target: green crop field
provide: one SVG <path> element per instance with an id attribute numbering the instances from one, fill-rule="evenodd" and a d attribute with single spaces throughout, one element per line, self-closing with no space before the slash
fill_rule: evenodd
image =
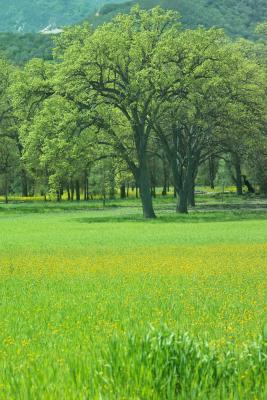
<path id="1" fill-rule="evenodd" d="M 226 399 L 263 399 L 267 397 L 266 369 L 266 342 L 263 332 L 266 323 L 267 299 L 267 211 L 222 211 L 192 212 L 188 215 L 175 215 L 171 210 L 171 203 L 157 201 L 156 206 L 158 219 L 154 221 L 142 221 L 140 209 L 129 202 L 123 208 L 112 204 L 102 211 L 99 204 L 37 203 L 0 205 L 0 399 Z"/>

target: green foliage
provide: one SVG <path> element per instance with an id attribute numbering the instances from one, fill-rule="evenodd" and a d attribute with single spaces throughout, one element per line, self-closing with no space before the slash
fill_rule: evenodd
<path id="1" fill-rule="evenodd" d="M 183 22 L 188 27 L 195 27 L 199 25 L 203 25 L 207 27 L 216 26 L 225 28 L 228 33 L 235 35 L 247 37 L 252 35 L 256 24 L 265 20 L 267 15 L 267 8 L 265 0 L 200 0 L 196 1 L 192 0 L 141 0 L 137 1 L 109 0 L 41 0 L 37 1 L 27 0 L 15 0 L 8 2 L 5 0 L 0 0 L 1 13 L 0 22 L 0 31 L 19 31 L 28 32 L 39 31 L 50 24 L 59 26 L 72 24 L 81 21 L 91 15 L 90 19 L 94 24 L 98 24 L 108 20 L 119 12 L 128 12 L 134 3 L 138 3 L 144 8 L 148 9 L 158 5 L 166 9 L 172 9 L 180 12 L 183 16 Z M 95 13 L 100 10 L 99 17 Z"/>
<path id="2" fill-rule="evenodd" d="M 226 32 L 234 36 L 252 37 L 256 24 L 266 20 L 267 16 L 267 6 L 265 0 L 212 0 L 159 0 L 141 0 L 137 1 L 126 2 L 120 5 L 115 4 L 105 6 L 101 9 L 99 18 L 91 21 L 98 24 L 108 20 L 116 14 L 122 12 L 128 12 L 134 3 L 139 3 L 144 10 L 159 5 L 165 9 L 172 9 L 178 11 L 183 16 L 183 23 L 186 27 L 193 28 L 202 25 L 206 27 L 210 27 L 214 26 L 224 28 Z"/>
<path id="3" fill-rule="evenodd" d="M 90 13 L 95 12 L 105 3 L 111 2 L 111 0 L 58 0 L 12 0 L 10 3 L 5 0 L 0 0 L 1 15 L 0 20 L 0 31 L 25 32 L 35 32 L 40 30 L 49 25 L 58 25 L 56 26 L 69 25 L 81 21 L 87 17 Z M 115 1 L 120 2 L 120 0 Z"/>
<path id="4" fill-rule="evenodd" d="M 59 65 L 56 79 L 59 89 L 67 98 L 72 99 L 80 110 L 87 110 L 98 130 L 96 137 L 97 141 L 113 151 L 119 158 L 124 160 L 139 186 L 142 202 L 145 197 L 151 202 L 148 171 L 148 146 L 152 128 L 152 122 L 158 117 L 159 106 L 164 99 L 160 91 L 166 91 L 162 77 L 158 72 L 157 61 L 160 50 L 165 44 L 170 45 L 170 41 L 180 31 L 179 15 L 171 11 L 166 12 L 159 8 L 143 11 L 136 7 L 127 15 L 119 16 L 109 23 L 97 28 L 92 34 L 85 25 L 84 32 L 80 32 L 80 40 L 74 39 L 65 50 L 62 57 L 64 61 Z M 76 37 L 76 28 L 73 36 Z M 152 215 L 153 211 L 146 213 Z"/>
<path id="5" fill-rule="evenodd" d="M 250 169 L 259 183 L 261 192 L 267 194 L 267 134 L 266 136 L 267 128 L 267 103 L 265 95 L 258 96 L 261 98 L 263 112 L 261 114 L 260 121 L 253 119 L 252 124 L 253 131 L 248 134 L 249 138 L 246 142 L 247 146 L 247 158 Z M 235 45 L 239 52 L 240 50 L 249 59 L 258 64 L 261 69 L 261 87 L 266 94 L 267 70 L 267 23 L 263 23 L 258 25 L 256 30 L 258 38 L 256 42 L 240 40 Z M 246 126 L 250 126 L 249 120 Z M 255 129 L 259 131 L 255 135 Z M 248 111 L 247 116 L 250 115 Z"/>
<path id="6" fill-rule="evenodd" d="M 41 58 L 45 60 L 52 60 L 53 37 L 50 35 L 33 34 L 5 33 L 0 33 L 0 54 L 9 60 L 18 65 L 22 65 L 26 62 L 33 58 Z"/>
<path id="7" fill-rule="evenodd" d="M 25 134 L 24 143 L 26 150 L 24 154 L 24 159 L 27 160 L 29 166 L 45 171 L 49 179 L 51 189 L 57 190 L 60 186 L 60 182 L 64 180 L 67 182 L 74 176 L 77 170 L 81 170 L 89 162 L 85 155 L 89 154 L 88 148 L 89 142 L 84 139 L 86 132 L 79 136 L 79 131 L 77 110 L 62 98 L 54 96 L 45 101 L 43 107 L 33 120 L 31 126 L 30 135 Z"/>
<path id="8" fill-rule="evenodd" d="M 20 160 L 17 146 L 16 142 L 12 139 L 8 137 L 0 137 L 0 193 L 5 195 L 5 201 L 8 202 L 8 194 L 10 190 L 11 185 L 14 181 L 17 174 L 19 170 Z"/>
<path id="9" fill-rule="evenodd" d="M 218 368 L 218 382 L 228 392 L 227 381 L 239 387 L 243 395 L 256 377 L 255 391 L 259 389 L 264 371 L 264 359 L 259 359 L 265 346 L 258 339 L 266 320 L 266 260 L 267 212 L 193 212 L 187 217 L 170 213 L 173 199 L 158 201 L 159 218 L 152 222 L 143 222 L 137 201 L 128 202 L 129 207 L 109 207 L 103 211 L 101 201 L 76 203 L 32 202 L 6 205 L 0 204 L 1 241 L 0 295 L 1 299 L 0 315 L 1 327 L 0 331 L 1 351 L 0 366 L 1 398 L 6 399 L 99 399 L 98 393 L 110 392 L 115 385 L 115 393 L 122 392 L 123 377 L 126 381 L 125 390 L 134 394 L 126 399 L 138 398 L 135 391 L 143 388 L 148 392 L 151 387 L 164 393 L 169 374 L 171 385 L 176 379 L 174 368 L 182 367 L 180 377 L 185 391 L 192 382 L 184 377 L 192 373 L 192 381 L 201 384 L 194 387 L 194 392 L 206 388 L 215 378 L 211 373 L 215 368 L 214 361 L 218 361 L 218 367 L 223 367 L 225 358 L 225 374 Z M 166 323 L 172 332 L 189 332 L 190 336 L 172 335 L 161 330 L 162 323 Z M 247 376 L 240 382 L 240 372 L 249 369 Z M 157 330 L 147 337 L 149 323 Z M 239 399 L 254 398 L 253 391 L 247 396 L 239 395 Z M 122 399 L 113 394 L 101 397 L 108 399 Z M 216 396 L 212 399 L 229 400 L 229 396 Z M 196 375 L 201 364 L 206 374 Z M 249 346 L 251 357 L 245 352 L 243 346 Z M 182 359 L 180 352 L 192 349 Z M 236 375 L 228 376 L 232 366 Z M 244 355 L 238 366 L 234 363 Z M 202 345 L 206 338 L 208 346 Z M 197 347 L 199 357 L 194 353 Z M 115 335 L 115 343 L 110 342 Z"/>
<path id="10" fill-rule="evenodd" d="M 7 1 L 1 0 L 0 5 L 3 12 L 0 17 L 0 31 L 17 31 L 19 27 L 26 32 L 35 32 L 48 25 L 71 25 L 87 18 L 95 27 L 107 21 L 119 13 L 128 13 L 136 1 L 125 2 L 120 0 L 108 1 L 92 1 L 88 3 L 86 0 L 70 0 L 65 4 L 63 0 L 43 1 L 36 2 L 27 0 L 12 1 L 12 6 Z M 230 1 L 206 0 L 179 0 L 142 0 L 138 2 L 142 8 L 147 9 L 159 5 L 163 8 L 176 10 L 183 16 L 182 21 L 185 27 L 192 28 L 202 25 L 206 27 L 215 26 L 225 28 L 226 32 L 234 36 L 256 38 L 254 32 L 256 24 L 267 19 L 266 5 L 264 0 L 253 2 L 249 0 Z M 34 57 L 42 58 L 51 61 L 54 36 L 50 35 L 19 33 L 0 33 L 0 52 L 13 62 L 20 65 Z M 95 14 L 100 7 L 100 12 Z"/>
<path id="11" fill-rule="evenodd" d="M 68 29 L 56 39 L 55 64 L 34 59 L 19 73 L 11 89 L 16 115 L 20 122 L 20 133 L 24 159 L 35 178 L 46 177 L 51 190 L 58 191 L 87 175 L 91 163 L 102 157 L 116 158 L 118 163 L 123 163 L 139 188 L 145 216 L 154 217 L 151 195 L 151 186 L 156 186 L 156 179 L 153 173 L 153 153 L 158 153 L 160 142 L 162 147 L 159 157 L 165 157 L 172 171 L 172 180 L 180 199 L 179 212 L 187 212 L 187 205 L 192 194 L 199 167 L 213 153 L 232 153 L 240 164 L 247 155 L 248 145 L 261 137 L 266 103 L 264 68 L 256 53 L 252 58 L 248 53 L 246 40 L 234 45 L 220 29 L 213 28 L 181 29 L 179 14 L 173 11 L 165 11 L 159 7 L 146 11 L 134 6 L 130 14 L 120 15 L 110 22 L 93 30 L 88 23 Z M 239 182 L 242 190 L 241 170 Z"/>
<path id="12" fill-rule="evenodd" d="M 224 191 L 226 186 L 230 185 L 232 181 L 229 171 L 229 169 L 226 160 L 222 159 L 219 161 L 218 170 L 215 183 L 220 187 L 222 191 Z"/>

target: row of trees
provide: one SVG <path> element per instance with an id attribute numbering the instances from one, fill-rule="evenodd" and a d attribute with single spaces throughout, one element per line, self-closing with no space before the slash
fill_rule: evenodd
<path id="1" fill-rule="evenodd" d="M 231 42 L 220 29 L 208 29 L 182 30 L 177 13 L 156 8 L 145 12 L 135 7 L 129 15 L 120 15 L 112 21 L 94 30 L 87 24 L 68 29 L 57 39 L 53 63 L 34 58 L 20 71 L 2 60 L 0 67 L 0 115 L 1 119 L 0 172 L 7 177 L 16 167 L 21 179 L 23 195 L 27 195 L 29 181 L 35 181 L 45 194 L 48 189 L 55 191 L 60 200 L 63 190 L 67 190 L 69 199 L 80 198 L 81 184 L 86 200 L 89 196 L 88 177 L 93 170 L 102 186 L 101 192 L 106 194 L 106 182 L 109 182 L 109 191 L 112 196 L 119 183 L 122 191 L 126 184 L 139 189 L 144 217 L 155 218 L 152 199 L 154 187 L 160 178 L 164 195 L 171 180 L 178 197 L 177 212 L 187 212 L 188 204 L 194 205 L 195 182 L 201 168 L 206 167 L 212 183 L 215 177 L 219 159 L 225 159 L 232 170 L 238 193 L 242 194 L 242 170 L 244 166 L 253 171 L 262 192 L 267 192 L 266 97 L 266 41 L 262 39 L 256 43 L 245 41 Z M 258 27 L 262 36 L 267 33 L 266 24 Z"/>

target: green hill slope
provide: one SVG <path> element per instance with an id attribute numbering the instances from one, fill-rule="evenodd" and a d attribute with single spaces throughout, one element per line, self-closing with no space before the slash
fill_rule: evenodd
<path id="1" fill-rule="evenodd" d="M 0 33 L 0 57 L 3 57 L 13 62 L 18 65 L 23 65 L 27 61 L 33 58 L 41 58 L 47 60 L 52 60 L 52 55 L 53 41 L 51 35 L 44 35 L 32 33 L 25 34 L 11 33 Z"/>
<path id="2" fill-rule="evenodd" d="M 233 35 L 250 36 L 254 28 L 255 24 L 267 18 L 267 0 L 134 0 L 125 2 L 125 0 L 14 0 L 10 1 L 4 0 L 0 0 L 0 31 L 5 32 L 36 32 L 44 28 L 49 25 L 56 26 L 70 25 L 81 21 L 91 15 L 90 20 L 96 25 L 109 19 L 118 12 L 127 12 L 138 1 L 142 8 L 149 8 L 159 5 L 164 8 L 174 9 L 178 11 L 182 14 L 185 25 L 192 27 L 199 25 L 224 27 L 228 33 Z M 100 9 L 100 16 L 97 15 Z"/>
<path id="3" fill-rule="evenodd" d="M 18 30 L 36 32 L 50 24 L 57 26 L 74 24 L 89 18 L 94 27 L 109 20 L 117 14 L 128 12 L 134 4 L 139 3 L 141 7 L 147 9 L 159 5 L 166 9 L 173 9 L 180 12 L 184 26 L 189 27 L 195 27 L 199 25 L 224 27 L 227 33 L 233 36 L 241 36 L 253 39 L 253 34 L 256 24 L 267 19 L 267 0 L 261 0 L 136 0 L 124 2 L 121 0 L 14 0 L 10 2 L 0 0 L 0 32 L 18 32 Z M 51 59 L 52 39 L 50 35 L 43 35 L 31 33 L 0 33 L 0 53 L 17 64 L 21 64 L 34 57 L 40 57 L 46 59 Z"/>
<path id="4" fill-rule="evenodd" d="M 141 7 L 147 9 L 159 5 L 166 9 L 173 9 L 179 11 L 183 18 L 182 20 L 186 27 L 195 27 L 199 25 L 203 25 L 207 27 L 214 26 L 222 27 L 230 34 L 236 36 L 251 37 L 257 23 L 267 20 L 267 0 L 140 0 L 138 1 L 131 1 L 121 4 L 107 4 L 101 9 L 98 17 L 91 18 L 94 24 L 99 24 L 110 19 L 119 12 L 128 12 L 134 3 L 139 3 Z"/>
<path id="5" fill-rule="evenodd" d="M 114 3 L 123 2 L 123 0 L 13 0 L 9 1 L 5 0 L 0 0 L 0 31 L 5 32 L 36 32 L 51 24 L 59 26 L 76 23 L 84 19 L 92 13 L 94 13 L 105 4 L 112 2 Z"/>

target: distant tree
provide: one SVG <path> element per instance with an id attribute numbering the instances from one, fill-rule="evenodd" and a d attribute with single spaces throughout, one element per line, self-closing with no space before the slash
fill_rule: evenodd
<path id="1" fill-rule="evenodd" d="M 22 144 L 19 137 L 19 126 L 17 118 L 15 113 L 13 104 L 11 86 L 16 80 L 17 69 L 4 59 L 0 59 L 0 138 L 4 137 L 12 139 L 17 146 L 17 150 L 21 158 L 22 155 Z M 26 169 L 21 159 L 20 165 L 20 169 L 16 172 L 19 172 L 20 177 L 22 195 L 27 197 L 28 193 L 28 179 Z"/>
<path id="2" fill-rule="evenodd" d="M 40 178 L 40 172 L 37 167 L 37 161 L 36 156 L 38 149 L 38 145 L 35 151 L 31 151 L 31 161 L 29 164 L 29 159 L 24 158 L 25 146 L 25 142 L 32 127 L 33 121 L 36 115 L 42 108 L 44 100 L 50 97 L 54 92 L 51 79 L 55 67 L 42 60 L 37 59 L 33 59 L 21 70 L 17 70 L 10 85 L 9 92 L 11 99 L 14 117 L 16 118 L 17 131 L 16 135 L 20 153 L 23 163 L 24 179 L 23 190 L 25 196 L 28 191 L 27 184 L 27 180 L 32 179 Z M 42 187 L 46 187 L 46 176 L 41 177 Z"/>
<path id="3" fill-rule="evenodd" d="M 38 111 L 33 119 L 30 127 L 26 127 L 26 131 L 22 135 L 25 148 L 24 153 L 24 158 L 27 162 L 27 165 L 38 171 L 36 176 L 46 174 L 51 192 L 56 194 L 58 199 L 60 200 L 63 188 L 67 188 L 71 193 L 74 189 L 76 193 L 76 200 L 80 200 L 81 187 L 88 175 L 92 159 L 92 155 L 90 149 L 90 130 L 86 130 L 82 115 L 78 111 L 74 104 L 60 96 L 54 95 L 44 101 L 40 110 Z M 69 199 L 73 199 L 72 193 Z"/>

